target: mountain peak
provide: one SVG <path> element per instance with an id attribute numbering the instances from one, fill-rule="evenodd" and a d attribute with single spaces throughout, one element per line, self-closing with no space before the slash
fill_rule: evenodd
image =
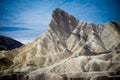
<path id="1" fill-rule="evenodd" d="M 63 10 L 59 8 L 57 8 L 53 11 L 52 15 L 52 18 L 49 27 L 50 25 L 50 28 L 54 31 L 57 36 L 60 36 L 65 39 L 66 38 L 69 36 L 69 32 L 73 32 L 71 31 L 74 30 L 77 25 L 78 21 L 76 18 L 71 15 L 70 15 L 66 12 Z M 60 34 L 63 33 L 65 34 Z"/>
<path id="2" fill-rule="evenodd" d="M 55 17 L 64 17 L 65 18 L 70 16 L 72 15 L 70 15 L 66 12 L 63 10 L 59 8 L 57 8 L 53 11 L 52 15 L 53 19 Z"/>
<path id="3" fill-rule="evenodd" d="M 54 11 L 57 12 L 65 11 L 59 8 L 55 8 L 57 9 L 53 10 L 54 13 Z"/>

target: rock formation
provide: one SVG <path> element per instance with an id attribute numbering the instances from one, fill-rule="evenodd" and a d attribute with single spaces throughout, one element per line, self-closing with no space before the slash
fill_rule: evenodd
<path id="1" fill-rule="evenodd" d="M 12 53 L 12 54 L 17 52 L 18 53 L 14 58 L 12 61 L 13 64 L 7 69 L 3 71 L 3 69 L 0 73 L 1 73 L 0 79 L 3 80 L 7 78 L 4 76 L 8 76 L 7 80 L 15 79 L 16 80 L 85 80 L 112 80 L 114 79 L 119 80 L 120 78 L 120 26 L 120 21 L 114 22 L 110 22 L 103 25 L 101 24 L 96 24 L 83 21 L 77 19 L 71 15 L 70 15 L 66 12 L 58 8 L 57 8 L 53 11 L 52 16 L 52 18 L 48 28 L 46 32 L 40 36 L 30 43 L 20 48 L 13 52 Z M 12 77 L 16 75 L 16 79 Z M 25 73 L 23 74 L 21 76 L 21 73 Z M 6 53 L 5 51 L 4 54 Z"/>

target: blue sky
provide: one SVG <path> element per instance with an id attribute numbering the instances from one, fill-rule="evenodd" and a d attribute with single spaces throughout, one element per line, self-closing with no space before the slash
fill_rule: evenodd
<path id="1" fill-rule="evenodd" d="M 52 11 L 56 8 L 60 8 L 64 10 L 70 14 L 81 20 L 83 20 L 96 23 L 105 23 L 110 21 L 119 20 L 120 20 L 120 0 L 0 0 L 0 27 L 5 28 L 3 27 L 8 27 L 12 28 L 16 27 L 21 30 L 8 31 L 10 30 L 0 30 L 0 34 L 3 35 L 5 35 L 11 37 L 24 43 L 30 42 L 31 41 L 44 32 L 47 28 L 50 22 L 51 16 Z M 23 30 L 19 28 L 26 28 L 26 30 Z M 27 28 L 30 28 L 30 30 L 27 30 Z"/>

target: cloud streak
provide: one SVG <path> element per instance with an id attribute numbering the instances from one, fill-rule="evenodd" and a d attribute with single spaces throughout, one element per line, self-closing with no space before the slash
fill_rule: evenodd
<path id="1" fill-rule="evenodd" d="M 9 31 L 21 31 L 28 30 L 32 30 L 28 28 L 18 27 L 0 27 L 0 31 L 3 31 L 1 32 L 6 31 L 6 32 Z"/>

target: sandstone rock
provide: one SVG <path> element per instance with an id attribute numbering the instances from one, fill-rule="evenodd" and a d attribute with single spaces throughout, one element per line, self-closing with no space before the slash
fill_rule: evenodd
<path id="1" fill-rule="evenodd" d="M 28 73 L 24 75 L 24 79 L 31 80 L 94 80 L 107 79 L 105 80 L 115 79 L 119 79 L 120 74 L 120 23 L 119 21 L 115 22 L 110 22 L 103 25 L 101 24 L 96 24 L 83 21 L 77 19 L 71 15 L 70 15 L 66 12 L 58 8 L 54 10 L 52 14 L 52 18 L 48 28 L 46 32 L 40 36 L 30 43 L 20 48 L 15 50 L 12 54 L 19 54 L 15 56 L 13 56 L 14 60 L 8 57 L 5 58 L 7 58 L 13 62 L 13 63 L 9 68 L 15 72 L 15 71 L 20 72 L 26 72 Z M 1 55 L 2 57 L 0 58 L 5 57 L 7 52 L 5 52 Z M 11 55 L 6 55 L 9 56 Z"/>

